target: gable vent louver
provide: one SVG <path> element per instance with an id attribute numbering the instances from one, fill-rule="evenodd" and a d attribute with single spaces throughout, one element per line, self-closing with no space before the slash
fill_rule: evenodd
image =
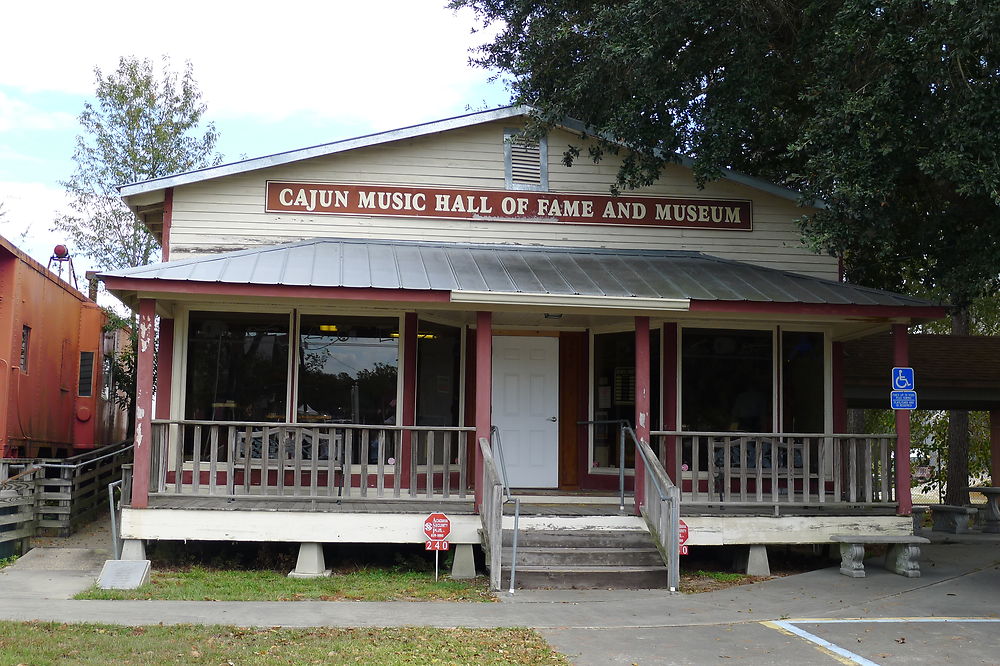
<path id="1" fill-rule="evenodd" d="M 547 146 L 544 138 L 540 141 L 524 137 L 520 130 L 505 130 L 505 150 L 506 184 L 508 189 L 515 190 L 533 190 L 544 191 L 548 189 L 547 176 Z"/>
<path id="2" fill-rule="evenodd" d="M 541 185 L 541 178 L 540 148 L 537 142 L 520 139 L 515 139 L 511 145 L 511 178 L 514 183 L 529 185 Z"/>

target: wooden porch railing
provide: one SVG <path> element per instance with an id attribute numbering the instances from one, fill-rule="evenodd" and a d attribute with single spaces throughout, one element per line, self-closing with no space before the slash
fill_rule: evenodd
<path id="1" fill-rule="evenodd" d="M 682 501 L 688 503 L 808 504 L 866 504 L 889 505 L 896 503 L 894 477 L 895 434 L 822 434 L 653 431 L 651 440 L 661 462 L 680 488 Z"/>
<path id="2" fill-rule="evenodd" d="M 482 504 L 480 508 L 480 516 L 483 528 L 483 540 L 484 550 L 489 562 L 490 578 L 490 586 L 492 590 L 499 591 L 501 583 L 503 495 L 504 485 L 499 469 L 493 455 L 489 440 L 481 437 L 478 442 L 484 460 Z"/>
<path id="3" fill-rule="evenodd" d="M 639 439 L 631 426 L 622 426 L 622 432 L 626 435 L 622 441 L 630 440 L 635 447 L 637 459 L 643 459 L 643 479 L 645 491 L 639 508 L 661 555 L 667 567 L 667 583 L 669 591 L 676 592 L 680 584 L 679 572 L 680 544 L 679 533 L 680 511 L 680 491 L 666 473 L 649 444 Z"/>
<path id="4" fill-rule="evenodd" d="M 150 472 L 150 494 L 313 498 L 330 497 L 467 499 L 469 492 L 467 433 L 475 428 L 340 424 L 309 424 L 261 422 L 228 422 L 185 420 L 154 420 Z"/>

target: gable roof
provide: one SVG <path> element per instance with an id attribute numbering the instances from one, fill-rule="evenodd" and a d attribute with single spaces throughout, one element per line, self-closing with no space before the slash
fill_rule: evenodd
<path id="1" fill-rule="evenodd" d="M 410 126 L 261 157 L 244 160 L 119 186 L 119 192 L 122 197 L 127 197 L 203 181 L 335 154 L 351 150 L 419 137 L 437 133 L 526 115 L 531 108 L 520 105 L 513 105 Z M 795 190 L 779 186 L 764 180 L 727 169 L 722 169 L 723 178 L 797 203 L 802 195 Z M 566 117 L 560 124 L 564 128 L 583 134 L 596 135 L 583 122 Z M 687 156 L 676 155 L 681 165 L 690 169 L 694 161 Z M 623 144 L 607 135 L 599 134 L 602 138 L 613 143 Z"/>
<path id="2" fill-rule="evenodd" d="M 357 288 L 450 292 L 452 301 L 477 299 L 481 302 L 517 304 L 519 297 L 605 298 L 609 306 L 658 308 L 671 302 L 712 301 L 787 304 L 937 308 L 923 299 L 719 258 L 696 251 L 578 248 L 355 239 L 318 238 L 304 241 L 161 263 L 99 274 L 113 290 L 116 282 L 149 281 L 150 291 L 158 281 L 294 287 Z"/>

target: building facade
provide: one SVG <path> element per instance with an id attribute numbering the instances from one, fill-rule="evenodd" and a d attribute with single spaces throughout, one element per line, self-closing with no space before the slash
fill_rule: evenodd
<path id="1" fill-rule="evenodd" d="M 420 541 L 423 537 L 398 502 L 410 498 L 446 503 L 469 520 L 456 526 L 457 542 L 477 542 L 485 463 L 480 441 L 490 442 L 510 486 L 532 497 L 626 491 L 640 507 L 644 459 L 622 434 L 626 422 L 681 491 L 694 543 L 811 542 L 817 532 L 809 521 L 826 521 L 827 531 L 908 529 L 909 494 L 894 491 L 908 473 L 908 433 L 858 439 L 844 435 L 843 342 L 891 330 L 896 338 L 896 361 L 906 363 L 906 326 L 945 314 L 943 309 L 918 299 L 840 283 L 837 258 L 812 254 L 801 242 L 796 220 L 809 212 L 791 191 L 732 172 L 698 190 L 684 161 L 667 166 L 657 184 L 611 197 L 619 156 L 565 166 L 561 155 L 568 144 L 587 146 L 579 125 L 570 119 L 539 142 L 523 138 L 524 109 L 510 107 L 125 186 L 121 196 L 162 241 L 164 263 L 101 275 L 108 289 L 140 313 L 139 411 L 132 496 L 122 527 L 133 538 L 225 538 L 296 541 Z M 302 507 L 248 521 L 212 510 L 212 500 L 241 501 L 247 510 L 280 504 L 283 497 L 337 502 L 337 511 Z M 758 507 L 753 527 L 727 528 L 718 513 L 723 506 Z M 342 507 L 353 498 L 385 500 L 377 526 Z M 159 334 L 156 414 L 151 413 L 155 331 Z"/>

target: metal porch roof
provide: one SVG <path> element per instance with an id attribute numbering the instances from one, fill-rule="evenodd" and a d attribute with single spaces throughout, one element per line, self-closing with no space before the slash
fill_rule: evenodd
<path id="1" fill-rule="evenodd" d="M 317 239 L 181 260 L 103 273 L 99 277 L 229 284 L 312 287 L 341 287 L 464 292 L 487 292 L 600 297 L 852 305 L 903 306 L 925 307 L 935 305 L 922 299 L 728 260 L 698 252 L 522 246 L 381 240 Z"/>

